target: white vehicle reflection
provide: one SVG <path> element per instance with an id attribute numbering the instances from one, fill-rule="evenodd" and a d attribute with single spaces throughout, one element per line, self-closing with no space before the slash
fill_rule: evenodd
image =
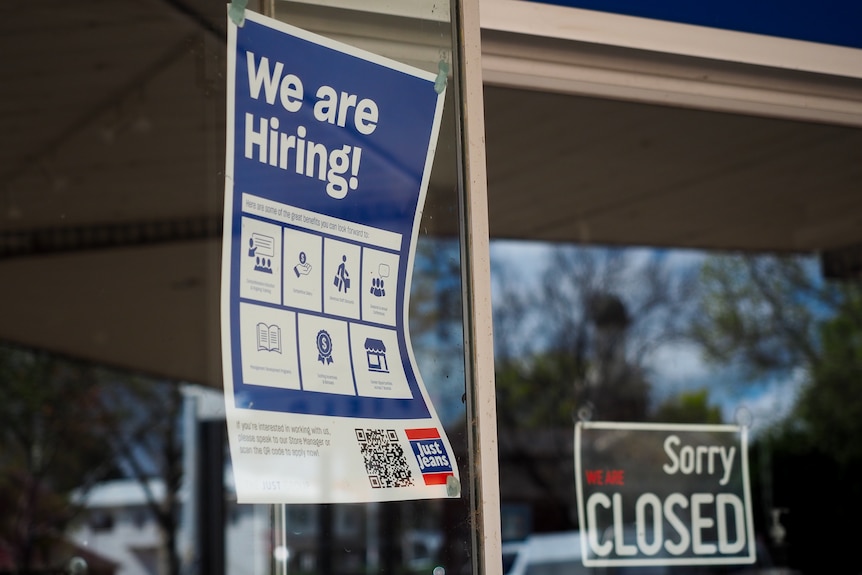
<path id="1" fill-rule="evenodd" d="M 587 575 L 591 571 L 582 564 L 580 536 L 578 531 L 568 531 L 570 532 L 537 534 L 527 537 L 519 546 L 512 566 L 506 575 Z"/>
<path id="2" fill-rule="evenodd" d="M 532 534 L 522 541 L 503 543 L 503 571 L 505 575 L 670 575 L 678 573 L 688 575 L 801 575 L 798 571 L 772 565 L 770 554 L 762 542 L 757 541 L 757 562 L 753 565 L 743 566 L 672 566 L 668 565 L 624 566 L 590 568 L 583 565 L 579 530 L 565 532 Z M 602 539 L 613 538 L 613 532 L 608 532 Z"/>

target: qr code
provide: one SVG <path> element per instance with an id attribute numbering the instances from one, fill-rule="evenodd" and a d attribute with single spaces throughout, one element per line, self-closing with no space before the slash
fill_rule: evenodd
<path id="1" fill-rule="evenodd" d="M 366 470 L 372 487 L 379 488 L 405 487 L 414 485 L 414 481 L 403 449 L 398 440 L 397 432 L 393 430 L 375 429 L 362 429 L 356 428 L 355 432 L 364 460 Z"/>

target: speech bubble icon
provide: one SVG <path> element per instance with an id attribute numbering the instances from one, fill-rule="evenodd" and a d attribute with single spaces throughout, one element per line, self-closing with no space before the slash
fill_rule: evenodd
<path id="1" fill-rule="evenodd" d="M 380 263 L 378 269 L 378 274 L 381 278 L 385 278 L 389 277 L 390 272 L 390 268 L 388 264 Z"/>
<path id="2" fill-rule="evenodd" d="M 275 253 L 274 249 L 275 243 L 275 239 L 269 236 L 255 232 L 251 234 L 250 248 L 257 248 L 257 254 L 270 257 L 274 257 Z"/>

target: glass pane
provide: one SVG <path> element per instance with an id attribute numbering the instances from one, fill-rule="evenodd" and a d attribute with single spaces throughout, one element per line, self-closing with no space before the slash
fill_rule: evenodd
<path id="1" fill-rule="evenodd" d="M 852 517 L 862 504 L 855 475 L 862 463 L 860 416 L 860 282 L 851 265 L 859 248 L 848 247 L 839 267 L 830 250 L 795 249 L 810 218 L 823 216 L 839 233 L 838 213 L 830 210 L 859 177 L 853 162 L 821 161 L 815 145 L 800 148 L 792 183 L 770 169 L 772 159 L 717 154 L 722 133 L 695 129 L 708 124 L 703 115 L 730 133 L 735 122 L 754 132 L 756 119 L 611 102 L 596 103 L 609 111 L 606 132 L 569 128 L 557 112 L 565 106 L 574 118 L 595 106 L 572 96 L 560 108 L 543 110 L 555 120 L 540 151 L 542 172 L 521 179 L 545 181 L 556 152 L 569 161 L 565 170 L 577 172 L 548 225 L 568 226 L 567 213 L 596 213 L 607 226 L 597 231 L 609 244 L 493 240 L 496 372 L 504 567 L 508 573 L 854 573 L 858 568 L 851 542 L 861 535 Z M 513 166 L 499 161 L 508 150 L 489 139 L 489 197 L 516 205 L 506 173 Z M 774 121 L 790 141 L 802 142 L 822 128 L 855 140 L 859 130 Z M 648 241 L 670 230 L 690 230 L 686 244 Z M 609 148 L 594 167 L 582 163 L 588 143 Z M 767 197 L 791 200 L 805 217 L 791 218 Z M 763 193 L 751 199 L 721 184 L 725 177 L 739 179 L 738 187 Z M 700 189 L 711 189 L 701 205 L 676 203 Z M 718 238 L 739 227 L 731 242 L 748 249 L 724 249 Z M 760 211 L 741 212 L 734 206 L 751 200 Z M 808 177 L 824 183 L 817 193 L 805 187 Z M 613 246 L 611 229 L 622 232 L 626 239 Z M 695 218 L 716 223 L 716 229 L 691 224 Z M 739 173 L 718 168 L 744 161 Z M 799 222 L 789 233 L 779 227 L 789 220 Z M 744 180 L 769 171 L 774 179 Z M 612 206 L 609 194 L 629 199 Z M 641 214 L 650 214 L 641 228 L 635 223 Z M 700 169 L 709 179 L 689 178 Z M 733 147 L 744 148 L 744 138 L 737 138 Z"/>
<path id="2" fill-rule="evenodd" d="M 25 6 L 4 22 L 0 47 L 18 55 L 1 74 L 3 133 L 0 143 L 0 317 L 0 390 L 0 572 L 53 572 L 146 574 L 405 573 L 472 573 L 473 565 L 462 300 L 456 94 L 450 74 L 441 127 L 418 232 L 406 320 L 416 364 L 450 441 L 465 489 L 457 498 L 401 502 L 283 505 L 237 503 L 225 428 L 219 314 L 226 133 L 226 17 L 224 4 L 119 2 Z M 449 3 L 411 3 L 395 10 L 385 7 L 278 1 L 248 6 L 296 26 L 435 74 L 454 65 Z"/>
<path id="3" fill-rule="evenodd" d="M 471 536 L 468 523 L 469 501 L 465 495 L 457 499 L 345 504 L 289 504 L 273 508 L 273 568 L 277 573 L 402 572 L 466 573 L 471 571 Z M 461 296 L 461 261 L 457 210 L 458 200 L 455 92 L 451 84 L 446 92 L 441 129 L 418 234 L 410 295 L 409 330 L 416 362 L 453 447 L 462 477 L 466 477 L 467 450 L 464 359 Z M 452 61 L 452 39 L 448 5 L 420 2 L 399 6 L 280 1 L 273 4 L 274 18 L 296 27 L 434 73 Z"/>

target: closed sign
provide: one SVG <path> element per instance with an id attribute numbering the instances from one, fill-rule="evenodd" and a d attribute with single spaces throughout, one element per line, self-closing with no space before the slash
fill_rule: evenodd
<path id="1" fill-rule="evenodd" d="M 748 564 L 756 560 L 748 474 L 746 428 L 729 425 L 693 425 L 596 422 L 578 424 L 575 433 L 575 458 L 582 554 L 585 566 Z"/>

